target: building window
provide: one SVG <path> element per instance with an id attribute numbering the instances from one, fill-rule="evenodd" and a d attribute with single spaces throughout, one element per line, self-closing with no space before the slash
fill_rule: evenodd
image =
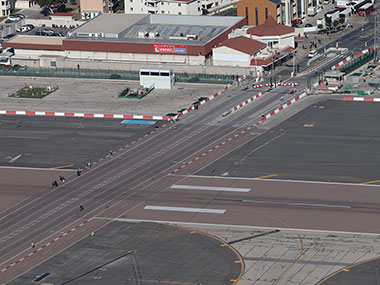
<path id="1" fill-rule="evenodd" d="M 258 26 L 258 9 L 256 6 L 255 11 L 255 18 L 256 26 Z"/>
<path id="2" fill-rule="evenodd" d="M 133 11 L 133 7 L 130 7 L 130 11 Z"/>
<path id="3" fill-rule="evenodd" d="M 178 12 L 178 15 L 182 15 L 182 13 L 180 12 Z"/>
<path id="4" fill-rule="evenodd" d="M 163 15 L 165 13 L 163 9 L 161 12 Z"/>
<path id="5" fill-rule="evenodd" d="M 215 6 L 218 6 L 220 4 L 217 2 L 215 2 Z"/>
<path id="6" fill-rule="evenodd" d="M 248 7 L 245 7 L 245 17 L 248 18 Z"/>
<path id="7" fill-rule="evenodd" d="M 130 0 L 131 3 L 133 3 L 133 0 Z"/>
<path id="8" fill-rule="evenodd" d="M 268 16 L 268 8 L 265 8 L 265 17 L 267 20 Z"/>
<path id="9" fill-rule="evenodd" d="M 178 3 L 178 7 L 181 7 L 181 5 L 182 4 Z"/>

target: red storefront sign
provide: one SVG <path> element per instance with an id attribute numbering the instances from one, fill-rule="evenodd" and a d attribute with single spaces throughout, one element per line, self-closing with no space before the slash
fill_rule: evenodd
<path id="1" fill-rule="evenodd" d="M 186 54 L 187 50 L 186 46 L 184 45 L 174 45 L 158 44 L 154 44 L 154 52 L 157 53 L 173 53 Z"/>

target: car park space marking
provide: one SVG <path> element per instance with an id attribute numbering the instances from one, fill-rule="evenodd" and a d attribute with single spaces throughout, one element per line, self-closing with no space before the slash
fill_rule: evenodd
<path id="1" fill-rule="evenodd" d="M 78 225 L 75 226 L 69 230 L 65 232 L 59 236 L 51 240 L 45 244 L 38 248 L 31 247 L 33 248 L 33 251 L 21 258 L 11 263 L 7 266 L 3 268 L 0 270 L 0 274 L 8 270 L 17 264 L 32 256 L 49 246 L 55 242 L 59 240 L 78 229 L 82 227 L 90 221 L 86 220 L 84 221 Z"/>
<path id="2" fill-rule="evenodd" d="M 169 188 L 176 189 L 180 189 L 197 190 L 216 191 L 221 191 L 240 192 L 248 192 L 252 189 L 250 188 L 242 188 L 224 187 L 206 186 L 185 185 L 184 185 L 173 185 Z"/>
<path id="3" fill-rule="evenodd" d="M 375 102 L 380 102 L 380 98 L 372 98 L 356 97 L 344 97 L 344 100 L 347 101 L 354 101 Z"/>
<path id="4" fill-rule="evenodd" d="M 223 214 L 227 211 L 225 210 L 219 209 L 215 209 L 195 208 L 180 207 L 160 206 L 154 206 L 148 205 L 143 208 L 146 210 L 150 210 L 169 211 L 190 212 L 193 213 L 202 213 L 219 214 Z"/>

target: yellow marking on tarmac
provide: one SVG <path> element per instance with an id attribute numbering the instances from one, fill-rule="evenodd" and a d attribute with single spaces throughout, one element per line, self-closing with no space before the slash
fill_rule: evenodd
<path id="1" fill-rule="evenodd" d="M 346 268 L 344 269 L 343 270 L 343 271 L 348 272 L 351 270 Z"/>
<path id="2" fill-rule="evenodd" d="M 226 243 L 223 244 L 221 244 L 221 247 L 225 247 L 229 245 Z"/>
<path id="3" fill-rule="evenodd" d="M 196 231 L 191 231 L 190 234 L 194 234 L 198 232 Z"/>
<path id="4" fill-rule="evenodd" d="M 237 260 L 237 261 L 234 262 L 236 263 L 241 263 L 242 261 L 241 260 Z"/>
<path id="5" fill-rule="evenodd" d="M 277 174 L 270 174 L 272 175 L 268 175 L 259 177 L 254 177 L 257 179 L 261 179 L 273 177 L 277 176 Z"/>
<path id="6" fill-rule="evenodd" d="M 237 282 L 239 280 L 233 279 L 231 279 L 230 282 Z"/>
<path id="7" fill-rule="evenodd" d="M 359 183 L 364 185 L 365 184 L 371 184 L 380 182 L 380 180 L 376 180 L 374 181 L 370 181 L 361 183 Z"/>
<path id="8" fill-rule="evenodd" d="M 72 167 L 75 165 L 71 164 L 70 165 L 58 166 L 50 168 L 51 169 L 59 169 Z"/>

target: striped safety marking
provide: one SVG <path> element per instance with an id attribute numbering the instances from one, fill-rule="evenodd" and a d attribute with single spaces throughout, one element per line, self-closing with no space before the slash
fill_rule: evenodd
<path id="1" fill-rule="evenodd" d="M 40 247 L 35 249 L 31 252 L 23 257 L 5 267 L 0 270 L 0 273 L 2 273 L 8 270 L 17 264 L 34 255 L 52 244 L 61 239 L 67 235 L 80 228 L 89 222 L 88 220 L 83 221 L 83 222 L 64 233 L 62 234 L 58 237 L 48 242 Z"/>
<path id="2" fill-rule="evenodd" d="M 263 94 L 264 96 L 264 91 L 261 91 L 261 92 L 252 97 L 248 99 L 231 109 L 232 113 L 234 111 L 236 111 L 246 105 L 252 102 L 256 99 L 262 96 Z"/>
<path id="3" fill-rule="evenodd" d="M 380 102 L 380 98 L 372 98 L 356 97 L 344 97 L 344 100 L 347 101 L 360 101 L 364 102 L 362 101 L 369 102 Z"/>
<path id="4" fill-rule="evenodd" d="M 351 60 L 352 59 L 354 58 L 350 56 L 348 56 L 348 57 L 331 67 L 331 70 L 334 70 L 340 67 Z M 368 53 L 368 52 L 373 50 L 373 48 L 368 48 L 370 49 L 363 50 L 356 53 L 355 52 L 355 57 L 357 57 L 363 54 Z"/>

